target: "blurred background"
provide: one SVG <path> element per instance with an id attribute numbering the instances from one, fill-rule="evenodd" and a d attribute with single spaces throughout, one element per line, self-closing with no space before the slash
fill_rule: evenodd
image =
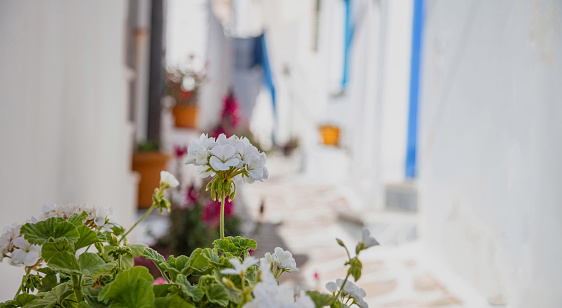
<path id="1" fill-rule="evenodd" d="M 562 299 L 562 79 L 562 2 L 555 0 L 190 0 L 16 1 L 0 0 L 0 225 L 4 227 L 40 215 L 42 205 L 71 203 L 113 207 L 115 217 L 127 228 L 150 206 L 150 197 L 163 168 L 178 175 L 183 185 L 172 194 L 173 215 L 151 215 L 133 237 L 166 253 L 188 253 L 196 246 L 207 246 L 216 237 L 217 207 L 200 189 L 205 184 L 191 167 L 181 164 L 188 144 L 202 133 L 246 135 L 268 154 L 269 181 L 240 186 L 240 194 L 227 208 L 227 234 L 250 236 L 258 241 L 257 258 L 279 246 L 294 253 L 300 272 L 286 279 L 297 288 L 324 290 L 324 283 L 344 275 L 345 252 L 334 242 L 336 236 L 353 245 L 364 226 L 382 244 L 364 254 L 364 273 L 358 285 L 366 290 L 370 307 L 562 307 Z M 24 270 L 4 263 L 0 268 L 0 296 L 3 301 L 14 295 Z"/>

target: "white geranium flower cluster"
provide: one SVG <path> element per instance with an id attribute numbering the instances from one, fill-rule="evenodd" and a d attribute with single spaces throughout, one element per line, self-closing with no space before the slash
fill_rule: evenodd
<path id="1" fill-rule="evenodd" d="M 224 134 L 220 134 L 216 139 L 209 138 L 207 134 L 202 134 L 199 140 L 193 142 L 189 145 L 187 157 L 184 163 L 196 165 L 202 177 L 214 176 L 218 174 L 229 179 L 242 179 L 249 183 L 256 181 L 261 181 L 268 178 L 268 171 L 265 166 L 266 160 L 266 154 L 260 151 L 254 146 L 249 141 L 246 137 L 242 137 L 232 136 L 228 138 Z"/>
<path id="2" fill-rule="evenodd" d="M 20 232 L 21 225 L 14 224 L 5 228 L 3 233 L 0 237 L 0 262 L 6 257 L 9 257 L 12 265 L 19 266 L 19 265 L 30 266 L 36 265 L 40 258 L 41 246 L 35 245 L 30 245 L 28 241 L 24 239 Z"/>
<path id="3" fill-rule="evenodd" d="M 264 257 L 259 260 L 269 265 L 270 270 L 274 273 L 275 278 L 279 278 L 280 275 L 285 272 L 298 272 L 299 270 L 296 266 L 296 262 L 291 253 L 291 252 L 284 250 L 280 247 L 276 247 L 273 254 L 267 252 Z"/>
<path id="4" fill-rule="evenodd" d="M 229 262 L 235 267 L 233 268 L 229 268 L 221 270 L 222 275 L 223 274 L 230 275 L 244 275 L 244 274 L 248 269 L 250 267 L 253 265 L 259 263 L 257 262 L 259 261 L 252 257 L 248 257 L 242 262 L 240 262 L 240 260 L 236 258 L 229 259 Z"/>
<path id="5" fill-rule="evenodd" d="M 260 282 L 255 285 L 253 292 L 254 297 L 253 301 L 245 304 L 242 308 L 314 308 L 315 305 L 311 298 L 303 291 L 299 292 L 299 296 L 295 297 L 295 291 L 288 287 L 282 285 L 278 285 L 277 281 L 270 270 L 271 266 L 269 262 L 262 258 L 260 264 Z"/>
<path id="6" fill-rule="evenodd" d="M 70 218 L 74 214 L 80 214 L 85 211 L 88 215 L 84 221 L 84 224 L 95 230 L 104 232 L 111 231 L 113 227 L 119 227 L 119 225 L 114 217 L 112 208 L 100 207 L 85 207 L 71 204 L 63 206 L 55 205 L 44 205 L 42 209 L 42 213 L 38 220 L 41 221 L 53 217 L 60 217 L 66 219 Z M 31 221 L 35 222 L 33 217 Z"/>
<path id="7" fill-rule="evenodd" d="M 352 299 L 355 304 L 361 308 L 368 308 L 368 304 L 362 299 L 367 295 L 364 289 L 360 288 L 350 281 L 346 281 L 343 279 L 339 278 L 334 282 L 327 282 L 326 287 L 334 296 L 341 288 L 341 295 L 343 298 Z M 344 281 L 346 282 L 344 286 Z"/>
<path id="8" fill-rule="evenodd" d="M 96 231 L 112 231 L 112 227 L 118 227 L 119 225 L 116 220 L 112 215 L 112 208 L 96 207 L 92 208 L 74 205 L 56 206 L 58 205 L 44 205 L 42 209 L 42 213 L 38 218 L 32 217 L 29 222 L 35 223 L 53 217 L 60 217 L 66 219 L 70 218 L 74 214 L 80 214 L 85 211 L 88 215 L 83 221 L 85 225 Z M 20 233 L 20 229 L 22 225 L 14 224 L 5 228 L 3 233 L 0 237 L 0 262 L 6 257 L 10 258 L 10 264 L 17 266 L 23 265 L 27 267 L 36 266 L 41 257 L 41 245 L 31 245 Z"/>

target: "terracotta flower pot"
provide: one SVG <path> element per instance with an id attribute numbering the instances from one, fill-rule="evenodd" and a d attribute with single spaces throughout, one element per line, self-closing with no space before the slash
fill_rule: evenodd
<path id="1" fill-rule="evenodd" d="M 336 126 L 328 125 L 324 125 L 319 127 L 320 133 L 322 137 L 323 145 L 338 146 L 339 144 L 340 128 Z"/>
<path id="2" fill-rule="evenodd" d="M 175 126 L 182 128 L 190 128 L 194 129 L 197 128 L 197 123 L 198 107 L 190 105 L 177 105 L 173 107 L 173 113 L 175 121 Z"/>
<path id="3" fill-rule="evenodd" d="M 162 170 L 166 170 L 166 164 L 169 158 L 169 155 L 158 152 L 133 152 L 133 170 L 139 173 L 141 177 L 138 189 L 138 208 L 144 209 L 149 208 L 152 204 L 152 196 L 154 189 L 159 186 L 160 178 L 160 173 Z"/>

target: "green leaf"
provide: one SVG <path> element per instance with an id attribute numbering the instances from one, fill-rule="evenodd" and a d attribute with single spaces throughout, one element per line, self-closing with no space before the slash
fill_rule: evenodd
<path id="1" fill-rule="evenodd" d="M 118 236 L 124 233 L 125 233 L 125 231 L 124 227 L 120 226 L 114 226 L 112 229 L 113 232 L 112 233 L 116 236 Z M 109 233 L 108 231 L 107 233 Z"/>
<path id="2" fill-rule="evenodd" d="M 97 237 L 101 240 L 99 241 L 105 242 L 107 241 L 107 237 L 105 233 L 100 231 L 98 231 L 97 233 Z"/>
<path id="3" fill-rule="evenodd" d="M 38 298 L 37 297 L 36 295 L 26 293 L 22 293 L 22 294 L 17 295 L 15 299 L 6 301 L 7 302 L 0 303 L 0 308 L 13 308 L 22 307 Z"/>
<path id="4" fill-rule="evenodd" d="M 185 275 L 189 275 L 194 272 L 195 274 L 200 275 L 206 274 L 211 272 L 211 269 L 209 269 L 209 262 L 203 254 L 203 250 L 201 248 L 197 248 L 197 249 L 193 251 L 189 258 L 189 262 L 188 262 L 186 267 L 181 273 Z"/>
<path id="5" fill-rule="evenodd" d="M 188 296 L 193 299 L 194 302 L 198 302 L 201 300 L 205 293 L 202 289 L 197 286 L 192 286 L 184 275 L 178 275 L 177 278 L 177 283 L 180 287 L 181 292 L 185 295 Z"/>
<path id="6" fill-rule="evenodd" d="M 177 258 L 171 257 L 170 257 L 164 262 L 160 263 L 159 268 L 162 272 L 167 271 L 169 274 L 172 281 L 175 281 L 178 274 L 179 274 L 188 266 L 189 258 L 185 256 L 182 255 Z"/>
<path id="7" fill-rule="evenodd" d="M 125 269 L 124 270 L 133 268 L 134 266 L 134 259 L 132 255 L 126 255 L 121 257 L 121 269 Z"/>
<path id="8" fill-rule="evenodd" d="M 257 248 L 257 244 L 254 239 L 249 239 L 242 237 L 239 236 L 235 237 L 227 237 L 222 239 L 218 239 L 213 242 L 213 246 L 218 250 L 224 252 L 232 253 L 233 255 L 238 256 L 250 250 L 254 250 Z"/>
<path id="9" fill-rule="evenodd" d="M 43 259 L 47 262 L 56 254 L 59 252 L 73 252 L 72 247 L 65 241 L 61 241 L 57 242 L 49 242 L 44 244 L 41 249 L 41 255 Z"/>
<path id="10" fill-rule="evenodd" d="M 75 250 L 76 250 L 102 241 L 97 237 L 97 232 L 90 229 L 89 227 L 82 225 L 77 228 L 78 234 L 79 232 L 79 237 L 78 241 L 74 244 Z"/>
<path id="11" fill-rule="evenodd" d="M 133 267 L 116 275 L 115 280 L 107 285 L 101 292 L 99 295 L 99 300 L 103 300 L 106 304 L 111 302 L 110 307 L 120 308 L 123 307 L 136 307 L 140 308 L 149 307 L 154 307 L 153 277 L 149 274 L 148 269 L 142 267 Z"/>
<path id="12" fill-rule="evenodd" d="M 231 236 L 226 238 L 218 239 L 214 241 L 212 243 L 215 249 L 216 249 L 223 252 L 229 252 L 235 254 L 238 250 L 238 249 L 231 240 Z"/>
<path id="13" fill-rule="evenodd" d="M 85 275 L 95 278 L 103 274 L 110 272 L 116 266 L 116 262 L 110 262 L 106 263 L 101 257 L 94 253 L 84 253 L 79 256 L 79 263 L 80 271 Z"/>
<path id="14" fill-rule="evenodd" d="M 187 301 L 177 294 L 171 294 L 166 297 L 164 297 L 156 298 L 154 304 L 156 308 L 166 308 L 170 307 L 189 308 L 195 308 L 195 306 L 191 303 L 187 302 Z"/>
<path id="15" fill-rule="evenodd" d="M 45 276 L 41 279 L 41 283 L 38 287 L 38 291 L 41 292 L 46 292 L 58 285 L 58 283 L 57 272 L 52 269 L 48 267 L 44 267 L 46 268 L 40 268 L 36 271 L 45 274 Z"/>
<path id="16" fill-rule="evenodd" d="M 244 251 L 254 250 L 257 249 L 257 244 L 255 240 L 242 237 L 238 236 L 239 237 L 235 237 L 233 242 L 234 242 L 236 246 L 240 249 Z"/>
<path id="17" fill-rule="evenodd" d="M 54 307 L 57 305 L 63 307 L 73 307 L 72 303 L 76 301 L 72 287 L 67 283 L 63 283 L 53 288 L 50 292 L 46 293 L 42 293 L 38 294 L 36 299 L 29 303 L 24 307 L 28 308 L 37 308 Z"/>
<path id="18" fill-rule="evenodd" d="M 173 288 L 178 288 L 174 285 L 168 284 L 160 284 L 158 285 L 153 285 L 153 290 L 155 297 L 165 297 L 170 293 L 170 289 Z"/>
<path id="19" fill-rule="evenodd" d="M 94 307 L 92 306 L 86 302 L 85 301 L 83 302 L 78 303 L 77 308 L 90 308 Z"/>
<path id="20" fill-rule="evenodd" d="M 221 261 L 219 256 L 211 249 L 208 248 L 203 250 L 202 254 L 208 261 L 208 262 L 216 265 L 220 265 Z"/>
<path id="21" fill-rule="evenodd" d="M 63 251 L 55 254 L 51 257 L 47 263 L 51 267 L 58 270 L 68 273 L 73 273 L 80 274 L 80 268 L 76 259 L 73 254 Z"/>
<path id="22" fill-rule="evenodd" d="M 224 286 L 217 284 L 212 284 L 214 285 L 205 286 L 204 291 L 207 296 L 208 300 L 212 303 L 216 304 L 220 306 L 225 307 L 229 304 L 229 295 L 227 290 Z"/>
<path id="23" fill-rule="evenodd" d="M 83 225 L 83 220 L 87 218 L 88 214 L 84 211 L 80 214 L 76 213 L 72 215 L 68 218 L 68 222 L 78 227 Z"/>
<path id="24" fill-rule="evenodd" d="M 352 275 L 356 281 L 361 277 L 362 265 L 362 264 L 358 258 L 356 257 L 345 263 L 350 265 L 350 267 L 348 270 L 348 274 Z"/>
<path id="25" fill-rule="evenodd" d="M 26 305 L 25 307 L 28 308 L 46 308 L 55 307 L 55 303 L 56 304 L 58 299 L 57 298 L 54 294 L 50 293 L 43 293 L 46 294 L 42 297 L 39 297 L 34 300 Z"/>
<path id="26" fill-rule="evenodd" d="M 84 287 L 89 287 L 93 286 L 96 282 L 95 280 L 87 276 L 83 276 L 83 280 L 82 285 Z"/>
<path id="27" fill-rule="evenodd" d="M 56 242 L 61 240 L 65 240 L 72 243 L 77 241 L 80 236 L 74 225 L 59 217 L 53 217 L 46 220 L 35 223 L 26 223 L 21 227 L 20 232 L 30 244 L 37 244 L 41 245 L 47 242 Z"/>
<path id="28" fill-rule="evenodd" d="M 165 258 L 152 248 L 146 247 L 144 250 L 142 255 L 146 258 L 153 261 L 156 265 L 159 265 L 161 263 L 166 261 Z"/>
<path id="29" fill-rule="evenodd" d="M 148 248 L 148 246 L 143 244 L 129 244 L 128 246 L 131 248 L 133 256 L 136 257 L 143 255 L 144 251 L 144 249 Z"/>
<path id="30" fill-rule="evenodd" d="M 51 274 L 47 274 L 41 279 L 41 283 L 39 287 L 38 286 L 38 291 L 43 292 L 49 291 L 56 286 L 57 286 L 58 282 L 57 276 L 55 272 Z"/>
<path id="31" fill-rule="evenodd" d="M 315 304 L 316 307 L 318 308 L 330 305 L 334 299 L 335 298 L 331 295 L 327 294 L 318 292 L 319 291 L 309 291 L 305 292 L 307 293 Z"/>
<path id="32" fill-rule="evenodd" d="M 83 287 L 84 298 L 90 307 L 99 308 L 107 308 L 107 305 L 102 301 L 98 300 L 99 293 L 100 293 L 102 289 L 100 288 L 93 289 L 88 287 L 84 288 Z"/>
<path id="33" fill-rule="evenodd" d="M 15 304 L 20 307 L 21 307 L 30 302 L 36 299 L 37 297 L 38 296 L 26 293 L 21 293 L 23 294 L 19 294 L 14 300 Z"/>

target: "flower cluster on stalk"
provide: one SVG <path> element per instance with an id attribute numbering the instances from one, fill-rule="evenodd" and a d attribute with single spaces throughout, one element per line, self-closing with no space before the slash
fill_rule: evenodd
<path id="1" fill-rule="evenodd" d="M 270 263 L 268 256 L 274 256 L 268 253 L 267 253 L 265 257 L 260 259 L 260 281 L 253 287 L 253 301 L 246 303 L 242 308 L 314 308 L 315 305 L 311 298 L 302 290 L 296 297 L 294 290 L 288 287 L 279 284 L 271 269 L 274 263 L 279 264 L 284 263 L 278 259 L 277 262 Z M 292 258 L 292 254 L 288 251 L 284 251 L 278 247 L 280 251 L 276 247 L 276 256 L 277 251 L 282 252 L 279 256 L 283 257 L 289 257 L 293 261 L 291 266 L 296 269 L 296 265 Z"/>
<path id="2" fill-rule="evenodd" d="M 362 299 L 367 295 L 364 289 L 360 288 L 350 281 L 346 281 L 343 279 L 339 278 L 334 282 L 328 282 L 325 287 L 334 295 L 341 289 L 340 297 L 343 303 L 353 303 L 362 308 L 368 308 L 368 304 Z"/>
<path id="3" fill-rule="evenodd" d="M 279 284 L 277 279 L 279 276 L 273 274 L 272 269 L 273 265 L 277 267 L 279 274 L 288 271 L 298 271 L 291 253 L 278 247 L 274 254 L 267 253 L 265 257 L 259 260 L 260 265 L 258 279 L 253 285 L 247 286 L 242 285 L 242 289 L 236 288 L 230 279 L 222 279 L 225 284 L 245 297 L 250 294 L 252 295 L 251 300 L 245 303 L 241 308 L 314 308 L 315 304 L 308 294 L 302 291 L 296 296 L 295 290 Z M 246 274 L 252 266 L 258 263 L 258 260 L 252 257 L 246 257 L 242 263 L 238 258 L 228 259 L 234 268 L 229 268 L 221 270 L 221 274 L 228 275 L 239 275 L 243 282 Z"/>
<path id="4" fill-rule="evenodd" d="M 233 180 L 241 180 L 250 183 L 268 178 L 268 171 L 265 166 L 266 160 L 266 154 L 261 152 L 244 137 L 231 136 L 227 138 L 225 134 L 220 134 L 216 139 L 210 137 L 206 134 L 202 134 L 199 140 L 193 142 L 189 145 L 187 157 L 184 163 L 196 165 L 201 176 L 205 178 L 209 176 L 214 177 L 207 187 L 211 192 L 212 198 L 222 200 L 228 196 L 233 200 L 236 188 Z"/>
<path id="5" fill-rule="evenodd" d="M 279 278 L 283 272 L 298 272 L 299 270 L 296 266 L 296 262 L 291 253 L 291 252 L 284 250 L 280 247 L 276 247 L 273 254 L 269 253 L 269 252 L 265 254 L 264 258 L 261 258 L 260 261 L 269 266 L 269 270 L 274 274 L 275 278 Z"/>

